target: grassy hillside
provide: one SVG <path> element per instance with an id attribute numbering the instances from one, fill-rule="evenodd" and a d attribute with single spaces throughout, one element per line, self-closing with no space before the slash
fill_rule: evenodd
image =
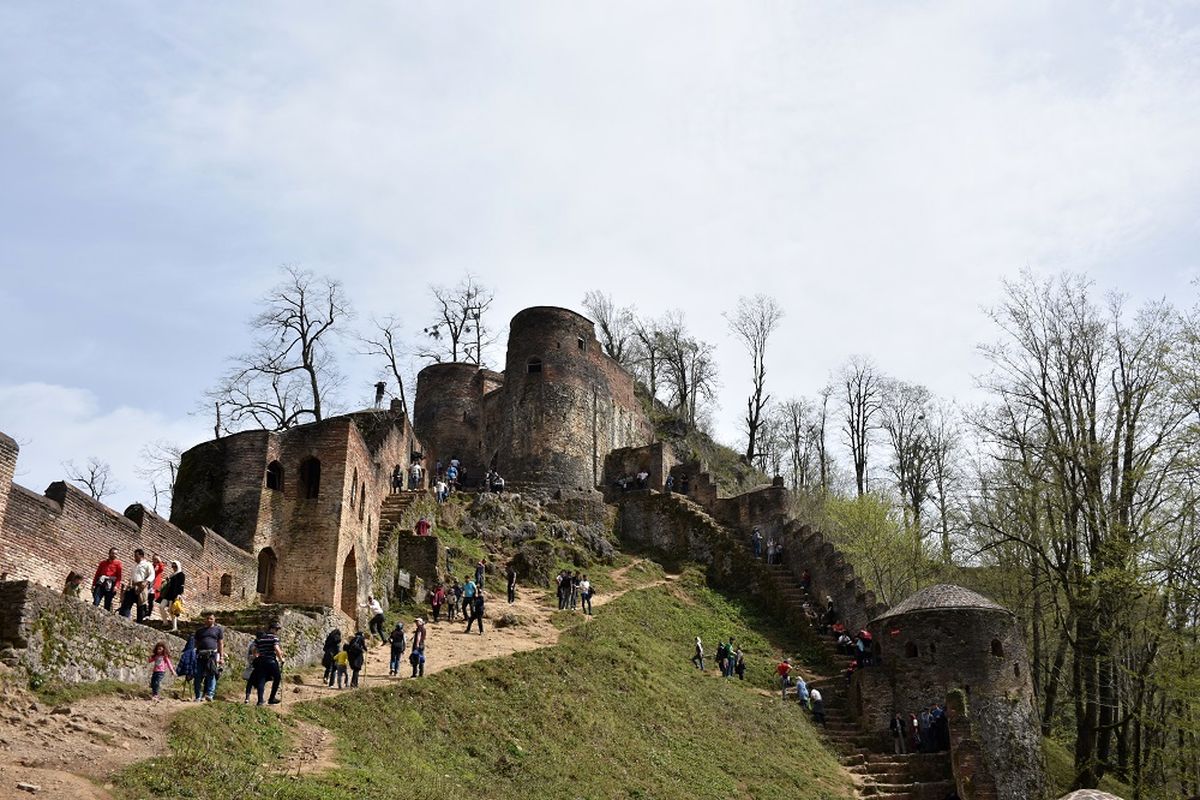
<path id="1" fill-rule="evenodd" d="M 770 673 L 779 650 L 797 646 L 765 618 L 706 589 L 694 575 L 672 585 L 633 592 L 605 606 L 593 621 L 570 628 L 557 646 L 441 672 L 426 679 L 352 693 L 300 707 L 292 712 L 338 734 L 340 768 L 320 776 L 299 778 L 264 777 L 260 764 L 270 763 L 287 743 L 287 725 L 269 712 L 222 704 L 189 710 L 176 722 L 171 757 L 141 764 L 119 777 L 127 796 L 230 798 L 247 796 L 315 800 L 397 799 L 429 796 L 499 798 L 725 798 L 737 796 L 815 800 L 851 797 L 847 777 L 797 708 L 759 690 L 771 688 Z M 746 683 L 700 674 L 689 665 L 692 638 L 699 633 L 712 651 L 718 638 L 737 635 L 750 665 Z"/>
<path id="2" fill-rule="evenodd" d="M 1051 739 L 1043 739 L 1043 751 L 1045 755 L 1047 770 L 1047 783 L 1052 788 L 1052 797 L 1058 797 L 1069 792 L 1075 776 L 1073 756 L 1066 746 Z M 1132 792 L 1128 786 L 1114 779 L 1107 777 L 1100 781 L 1101 790 L 1120 797 L 1132 797 Z"/>

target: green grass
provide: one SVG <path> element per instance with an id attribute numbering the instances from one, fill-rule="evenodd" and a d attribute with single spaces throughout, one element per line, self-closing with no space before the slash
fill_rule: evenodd
<path id="1" fill-rule="evenodd" d="M 1058 797 L 1069 792 L 1075 776 L 1073 755 L 1067 747 L 1053 739 L 1043 738 L 1043 747 L 1047 771 L 1047 782 L 1051 789 L 1051 796 Z M 1099 789 L 1119 797 L 1129 797 L 1133 794 L 1128 786 L 1110 777 L 1106 777 L 1100 781 Z"/>
<path id="2" fill-rule="evenodd" d="M 66 705 L 89 698 L 107 695 L 113 695 L 125 697 L 149 697 L 149 686 L 122 682 L 113 680 L 102 680 L 89 683 L 62 683 L 53 681 L 40 686 L 34 690 L 35 696 L 44 703 L 54 706 Z"/>
<path id="3" fill-rule="evenodd" d="M 287 737 L 283 723 L 239 707 L 216 705 L 185 712 L 172 733 L 172 756 L 122 773 L 118 785 L 132 796 L 147 796 L 159 785 L 157 776 L 169 776 L 173 797 L 241 798 L 252 785 L 255 797 L 313 800 L 405 799 L 416 797 L 557 798 L 779 798 L 817 800 L 852 797 L 846 776 L 798 709 L 756 689 L 774 689 L 771 674 L 776 657 L 802 646 L 754 609 L 710 591 L 693 572 L 674 584 L 632 592 L 598 610 L 597 617 L 568 629 L 557 646 L 451 669 L 423 679 L 304 704 L 292 712 L 337 733 L 340 769 L 303 779 L 267 777 L 252 765 L 271 762 Z M 747 682 L 698 673 L 689 663 L 693 636 L 702 635 L 709 650 L 732 633 L 747 653 Z M 210 762 L 198 771 L 190 766 L 198 759 Z"/>

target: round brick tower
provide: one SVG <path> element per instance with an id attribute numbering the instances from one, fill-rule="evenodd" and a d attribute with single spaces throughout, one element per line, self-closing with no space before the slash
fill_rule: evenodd
<path id="1" fill-rule="evenodd" d="M 963 587 L 941 584 L 921 589 L 870 623 L 879 665 L 863 671 L 871 674 L 870 690 L 860 700 L 874 712 L 866 716 L 887 720 L 894 712 L 914 713 L 934 703 L 945 705 L 949 692 L 961 690 L 974 739 L 979 740 L 984 769 L 994 782 L 999 800 L 1026 800 L 1042 796 L 1045 782 L 1039 722 L 1024 641 L 1014 614 L 989 599 Z"/>
<path id="2" fill-rule="evenodd" d="M 480 391 L 476 376 L 480 368 L 473 363 L 447 362 L 429 365 L 418 373 L 413 409 L 413 426 L 415 435 L 423 445 L 427 468 L 432 468 L 440 459 L 447 467 L 451 458 L 458 457 L 466 468 L 468 482 L 472 482 L 483 475 L 480 462 Z"/>
<path id="3" fill-rule="evenodd" d="M 590 320 L 568 309 L 553 307 L 531 307 L 520 312 L 511 320 L 503 392 L 494 411 L 488 412 L 488 452 L 483 455 L 509 480 L 592 490 L 600 480 L 604 454 L 618 447 L 645 444 L 650 430 L 635 396 L 632 377 L 602 351 Z"/>

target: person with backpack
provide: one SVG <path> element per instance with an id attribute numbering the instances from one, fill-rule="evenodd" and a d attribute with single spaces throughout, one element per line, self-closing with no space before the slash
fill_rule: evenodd
<path id="1" fill-rule="evenodd" d="M 359 676 L 364 664 L 364 657 L 367 647 L 364 635 L 361 631 L 357 631 L 354 636 L 343 648 L 347 655 L 351 673 L 350 688 L 357 688 L 359 684 Z"/>
<path id="2" fill-rule="evenodd" d="M 406 648 L 406 638 L 403 623 L 397 620 L 394 628 L 389 636 L 390 650 L 389 675 L 394 676 L 398 674 L 399 666 L 402 657 Z"/>
<path id="3" fill-rule="evenodd" d="M 264 702 L 264 691 L 267 681 L 271 681 L 271 690 L 268 705 L 275 705 L 283 702 L 279 696 L 279 689 L 282 679 L 281 668 L 283 656 L 280 640 L 281 624 L 277 621 L 272 621 L 267 630 L 260 632 L 256 638 L 253 646 L 256 653 L 253 668 L 253 678 L 257 695 L 257 705 L 262 706 Z"/>
<path id="4" fill-rule="evenodd" d="M 323 680 L 330 688 L 334 687 L 336 672 L 335 658 L 342 650 L 342 634 L 339 629 L 335 629 L 327 635 L 323 647 L 322 664 L 325 670 Z"/>
<path id="5" fill-rule="evenodd" d="M 715 657 L 719 672 L 723 677 L 725 673 L 727 654 L 727 647 L 723 640 L 719 640 L 716 650 Z"/>
<path id="6" fill-rule="evenodd" d="M 176 665 L 175 674 L 184 680 L 185 684 L 196 679 L 197 671 L 197 664 L 195 640 L 195 635 L 190 635 L 185 644 L 184 648 Z"/>
<path id="7" fill-rule="evenodd" d="M 433 622 L 436 624 L 440 622 L 441 608 L 445 601 L 445 591 L 442 584 L 438 583 L 430 594 L 430 602 Z"/>

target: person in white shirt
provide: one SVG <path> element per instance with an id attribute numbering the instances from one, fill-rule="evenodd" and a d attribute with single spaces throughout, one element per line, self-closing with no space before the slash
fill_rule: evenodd
<path id="1" fill-rule="evenodd" d="M 380 602 L 372 596 L 369 596 L 366 606 L 371 614 L 371 618 L 369 622 L 369 629 L 372 634 L 377 634 L 384 643 L 388 642 L 388 638 L 385 634 L 384 629 L 384 610 Z"/>
<path id="2" fill-rule="evenodd" d="M 413 463 L 410 468 L 410 478 L 409 489 L 414 491 L 421 488 L 423 469 L 419 463 Z"/>
<path id="3" fill-rule="evenodd" d="M 582 608 L 586 615 L 592 615 L 591 597 L 593 593 L 591 585 L 587 575 L 584 575 L 580 583 L 579 588 Z"/>
<path id="4" fill-rule="evenodd" d="M 153 584 L 154 572 L 152 564 L 146 560 L 143 549 L 139 548 L 134 551 L 135 562 L 129 574 L 129 579 L 123 594 L 119 613 L 127 618 L 131 617 L 131 611 L 136 605 L 136 622 L 142 622 L 149 614 L 149 592 Z"/>

